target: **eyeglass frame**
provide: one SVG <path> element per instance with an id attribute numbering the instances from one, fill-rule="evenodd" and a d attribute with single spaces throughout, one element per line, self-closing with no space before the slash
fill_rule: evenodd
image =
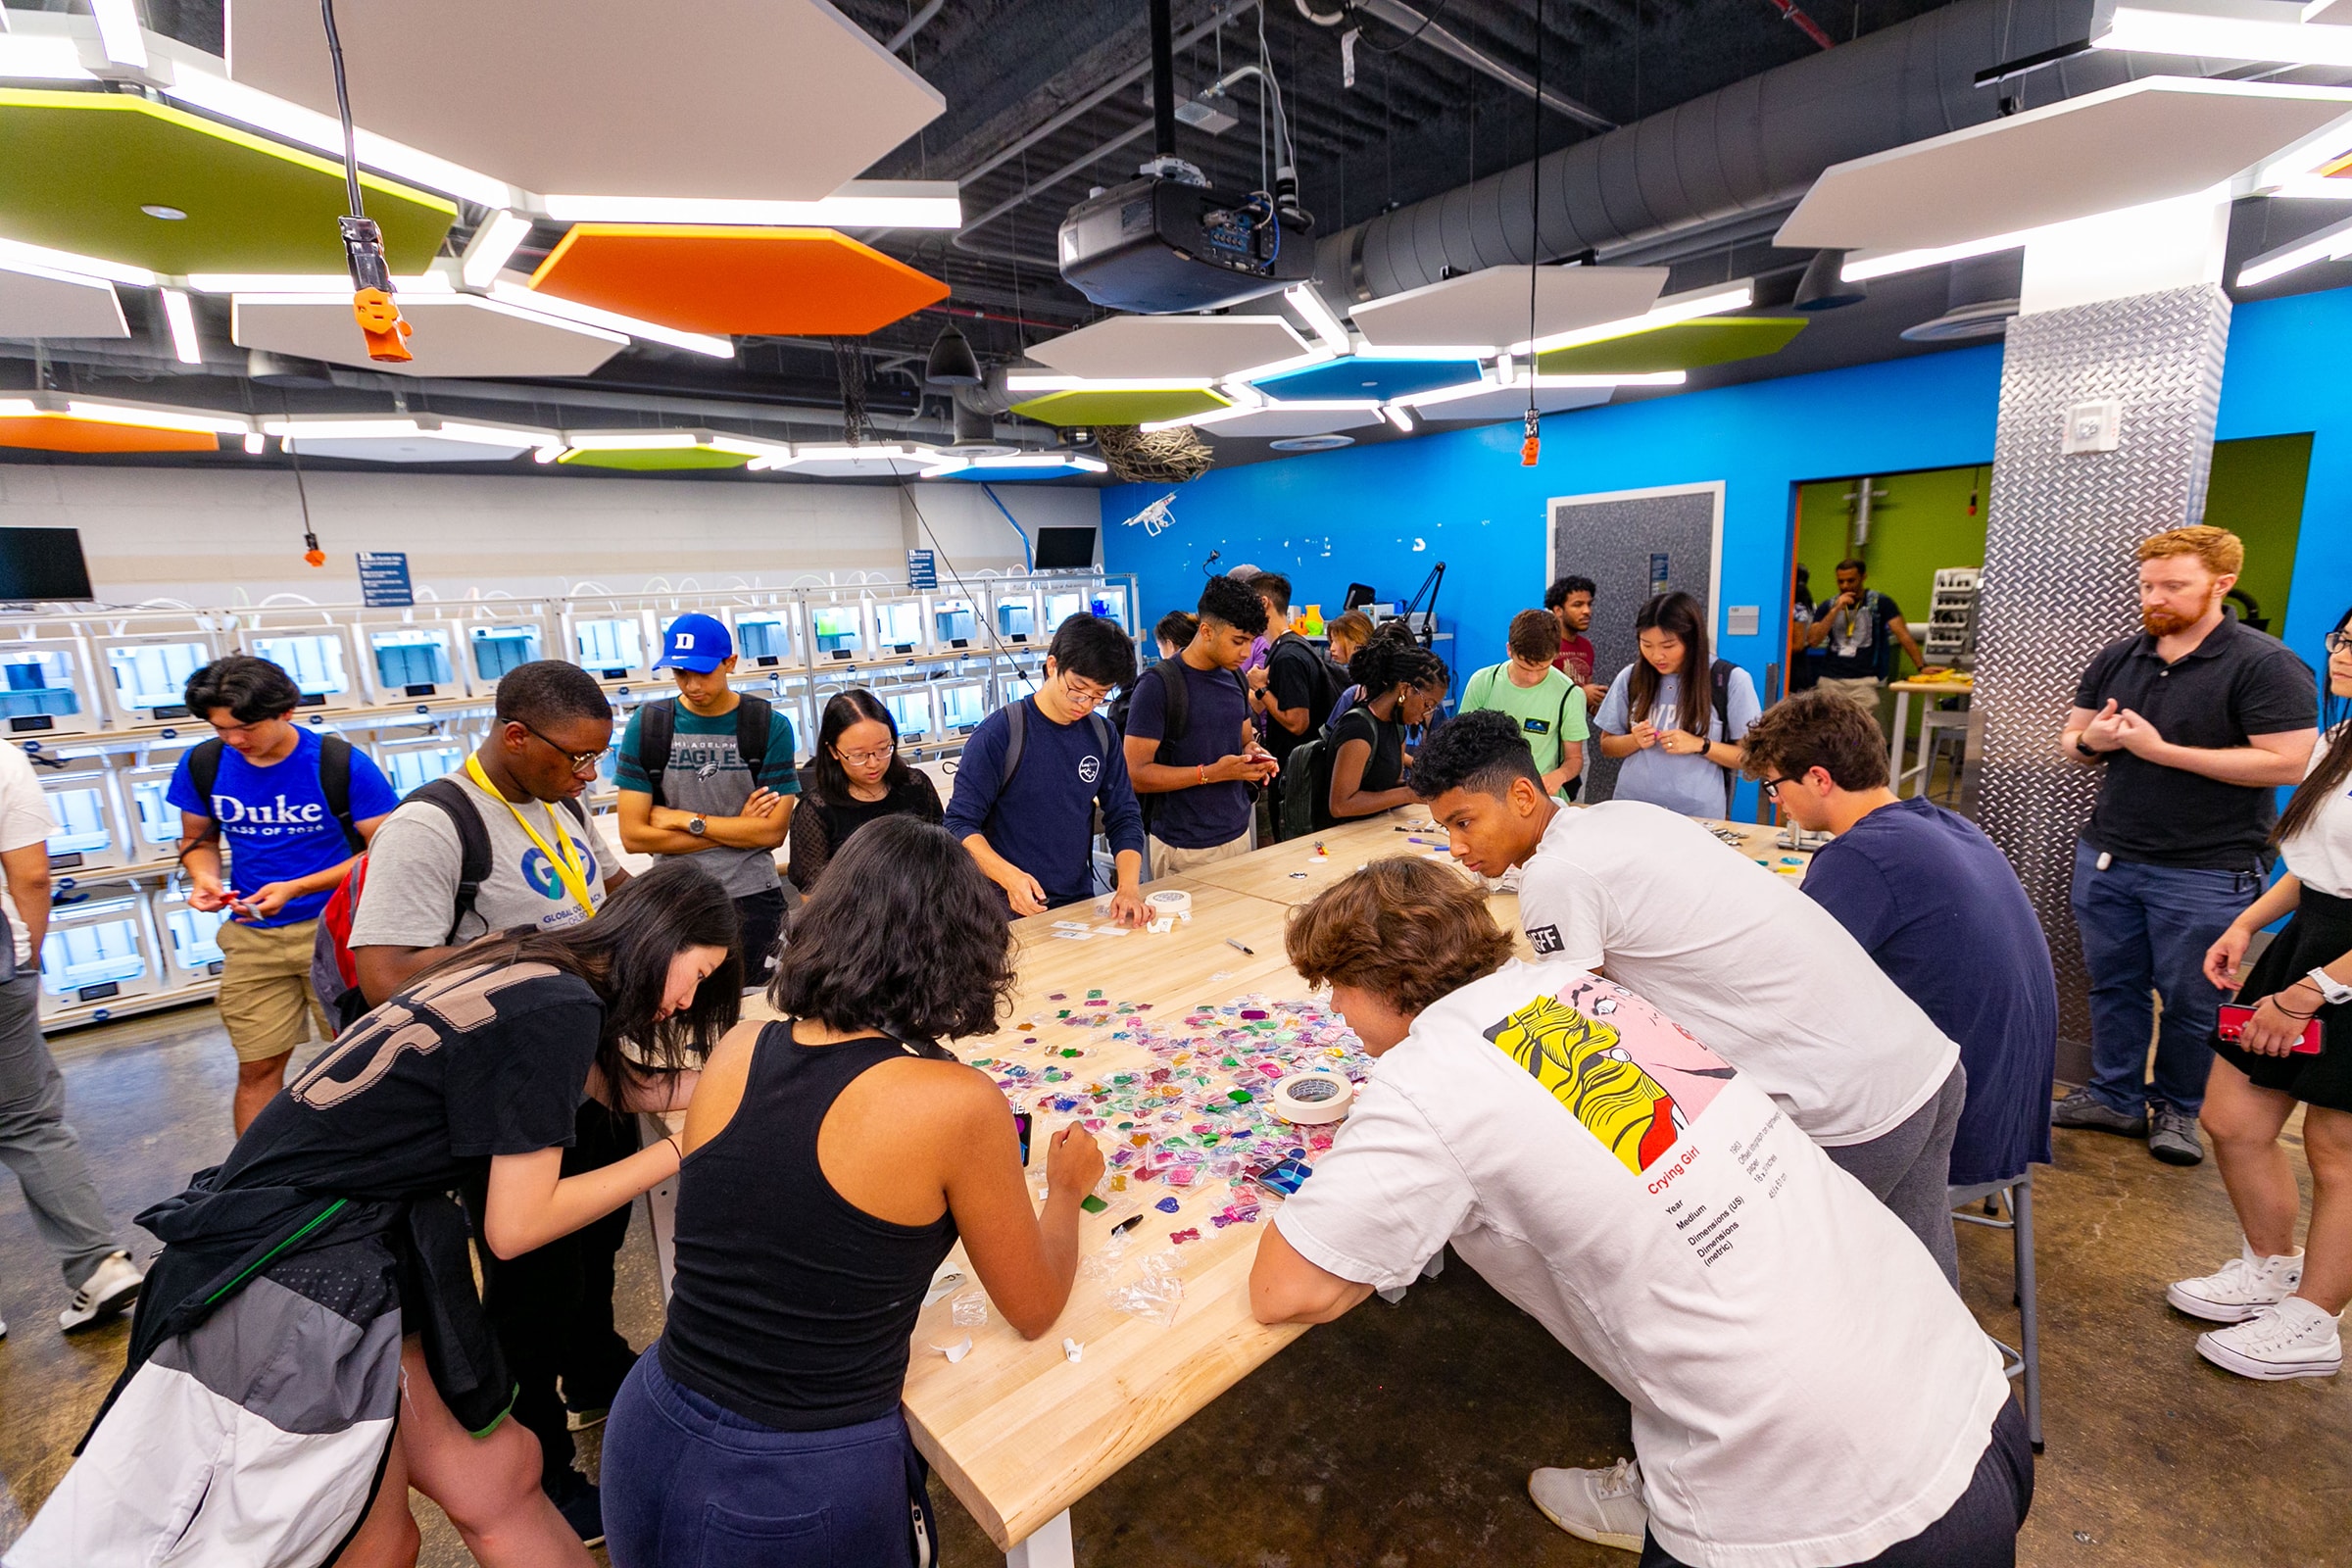
<path id="1" fill-rule="evenodd" d="M 886 747 L 856 752 L 845 751 L 837 744 L 829 747 L 837 760 L 847 763 L 855 762 L 859 765 L 870 765 L 876 760 L 886 760 L 898 754 L 901 744 L 895 740 Z"/>
<path id="2" fill-rule="evenodd" d="M 574 753 L 564 748 L 524 720 L 516 717 L 505 721 L 518 725 L 568 761 L 571 772 L 576 776 L 596 772 L 609 746 L 585 753 Z"/>
<path id="3" fill-rule="evenodd" d="M 2352 648 L 2352 629 L 2341 629 L 2328 632 L 2324 639 L 2324 650 L 2330 655 Z"/>

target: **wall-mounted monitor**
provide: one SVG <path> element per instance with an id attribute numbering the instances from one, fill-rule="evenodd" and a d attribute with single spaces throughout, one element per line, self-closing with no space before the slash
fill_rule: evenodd
<path id="1" fill-rule="evenodd" d="M 85 672 L 85 649 L 77 642 L 0 644 L 0 732 L 12 736 L 91 732 L 98 727 L 101 703 Z"/>
<path id="2" fill-rule="evenodd" d="M 168 636 L 112 639 L 103 643 L 100 651 L 111 674 L 116 713 L 127 725 L 190 717 L 183 701 L 185 685 L 198 668 L 212 662 L 216 654 L 209 644 L 181 636 Z"/>
<path id="3" fill-rule="evenodd" d="M 64 527 L 0 527 L 0 602 L 89 602 L 95 599 L 77 528 Z"/>
<path id="4" fill-rule="evenodd" d="M 385 628 L 366 628 L 364 634 L 376 696 L 384 702 L 462 695 L 464 688 L 458 672 L 450 627 L 433 625 L 408 625 Z"/>
<path id="5" fill-rule="evenodd" d="M 1034 569 L 1038 571 L 1088 570 L 1094 567 L 1099 528 L 1079 526 L 1075 527 L 1042 527 L 1037 530 L 1034 547 Z"/>

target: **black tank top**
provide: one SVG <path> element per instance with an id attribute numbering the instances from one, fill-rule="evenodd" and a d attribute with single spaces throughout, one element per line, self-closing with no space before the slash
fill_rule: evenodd
<path id="1" fill-rule="evenodd" d="M 877 1419 L 896 1409 L 902 1398 L 913 1326 L 929 1282 L 957 1237 L 952 1214 L 919 1228 L 891 1223 L 857 1208 L 830 1185 L 817 1162 L 817 1136 L 827 1111 L 852 1081 L 883 1061 L 919 1053 L 896 1040 L 873 1038 L 814 1047 L 795 1043 L 790 1022 L 772 1022 L 758 1035 L 741 1103 L 723 1132 L 693 1152 L 682 1167 L 676 1211 L 674 1288 L 660 1348 L 662 1366 L 676 1381 L 750 1421 L 786 1431 L 825 1430 Z"/>

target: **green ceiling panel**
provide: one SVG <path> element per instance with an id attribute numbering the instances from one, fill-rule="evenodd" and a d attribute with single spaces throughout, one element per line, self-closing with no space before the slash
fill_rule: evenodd
<path id="1" fill-rule="evenodd" d="M 1805 318 L 1719 317 L 1688 320 L 1595 342 L 1545 352 L 1538 357 L 1538 372 L 1544 374 L 1635 374 L 1693 368 L 1777 353 L 1809 323 Z"/>
<path id="2" fill-rule="evenodd" d="M 567 453 L 558 461 L 566 466 L 641 471 L 730 468 L 742 466 L 750 461 L 747 454 L 732 453 L 706 447 L 680 447 L 625 450 L 581 450 Z"/>
<path id="3" fill-rule="evenodd" d="M 346 265 L 335 220 L 347 209 L 345 181 L 338 163 L 127 94 L 12 89 L 0 93 L 0 236 L 176 274 L 199 272 L 340 273 Z M 418 274 L 434 257 L 457 215 L 453 203 L 369 174 L 362 174 L 368 215 L 380 224 L 393 272 Z M 177 220 L 149 216 L 148 205 L 185 213 Z"/>
<path id="4" fill-rule="evenodd" d="M 1078 388 L 1043 395 L 1012 406 L 1012 412 L 1041 422 L 1061 427 L 1108 424 L 1137 424 L 1205 413 L 1231 406 L 1228 399 L 1206 390 L 1147 391 L 1091 390 Z"/>

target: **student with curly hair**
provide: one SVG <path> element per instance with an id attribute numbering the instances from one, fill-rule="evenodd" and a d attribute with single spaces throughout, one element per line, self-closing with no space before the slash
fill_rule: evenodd
<path id="1" fill-rule="evenodd" d="M 768 996 L 783 1019 L 731 1030 L 712 1056 L 689 1110 L 677 1205 L 674 1288 L 662 1338 L 632 1371 L 612 1411 L 603 1456 L 611 1553 L 614 1568 L 801 1558 L 789 1539 L 819 1559 L 878 1567 L 915 1564 L 926 1473 L 900 1409 L 913 1326 L 930 1278 L 959 1237 L 996 1308 L 1028 1339 L 1047 1333 L 1066 1302 L 1077 1263 L 1080 1205 L 1104 1169 L 1096 1140 L 1074 1122 L 1052 1138 L 1044 1161 L 1052 1186 L 1041 1216 L 1031 1202 L 1010 1108 L 989 1076 L 959 1064 L 937 1042 L 991 1031 L 1010 1001 L 1014 945 L 997 891 L 949 832 L 900 814 L 859 831 L 793 920 Z"/>
<path id="2" fill-rule="evenodd" d="M 1403 748 L 1406 729 L 1423 724 L 1444 701 L 1451 677 L 1442 660 L 1407 637 L 1375 635 L 1357 655 L 1348 671 L 1363 696 L 1332 724 L 1319 770 L 1326 781 L 1319 793 L 1316 826 L 1325 828 L 1339 821 L 1367 817 L 1415 801 L 1403 778 L 1411 760 Z"/>

